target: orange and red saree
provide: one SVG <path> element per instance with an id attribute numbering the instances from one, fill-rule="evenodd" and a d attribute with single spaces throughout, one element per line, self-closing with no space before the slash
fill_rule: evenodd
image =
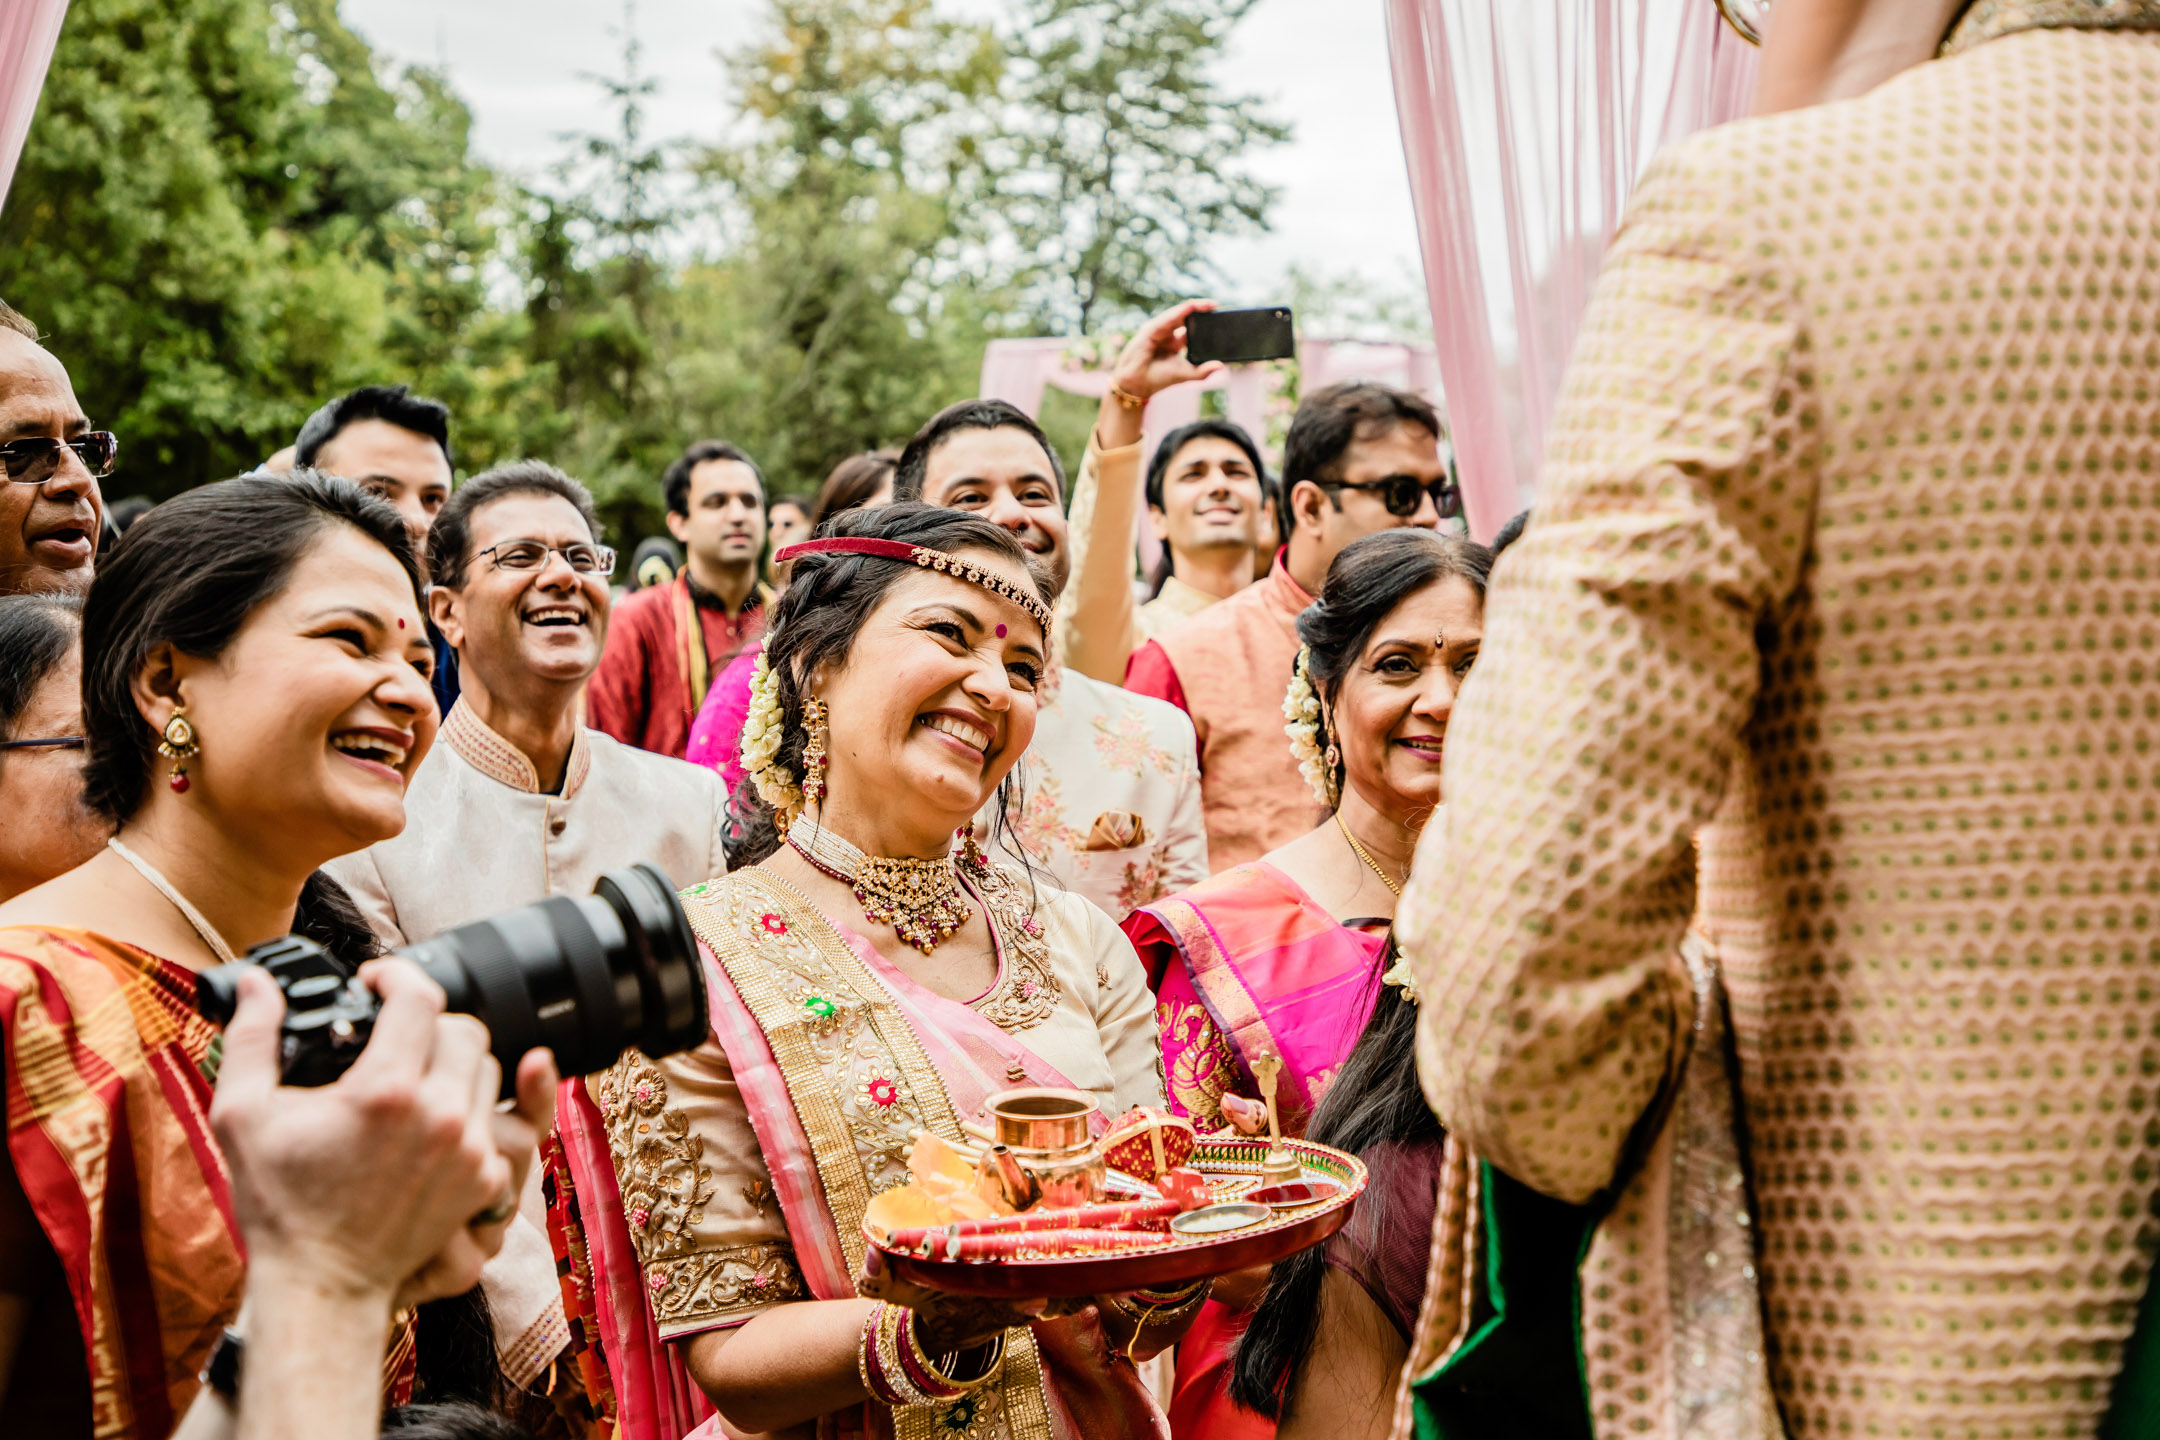
<path id="1" fill-rule="evenodd" d="M 223 1166 L 207 1116 L 218 1048 L 217 1031 L 194 1012 L 194 974 L 146 952 L 81 931 L 17 927 L 0 933 L 0 1055 L 4 1055 L 9 1161 L 65 1275 L 76 1313 L 90 1382 L 93 1435 L 162 1437 L 174 1427 L 198 1388 L 196 1376 L 222 1328 L 239 1310 L 244 1265 Z"/>

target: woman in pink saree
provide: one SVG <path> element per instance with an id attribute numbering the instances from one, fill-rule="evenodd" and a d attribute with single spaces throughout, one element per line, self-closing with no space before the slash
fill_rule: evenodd
<path id="1" fill-rule="evenodd" d="M 777 822 L 737 870 L 684 892 L 710 978 L 713 1036 L 696 1052 L 655 1063 L 635 1053 L 579 1088 L 559 1121 L 577 1223 L 561 1234 L 574 1271 L 580 1250 L 595 1287 L 593 1314 L 625 1440 L 672 1440 L 680 1434 L 979 1435 L 1028 1440 L 1167 1434 L 1133 1364 L 1175 1340 L 1206 1294 L 1198 1285 L 1154 1311 L 1113 1297 L 1086 1303 L 964 1301 L 900 1285 L 867 1258 L 860 1224 L 870 1197 L 906 1179 L 908 1153 L 924 1131 L 955 1143 L 991 1093 L 1029 1084 L 1083 1090 L 1097 1097 L 1101 1118 L 1162 1101 L 1152 997 L 1130 944 L 1094 906 L 997 865 L 956 835 L 1002 784 L 1030 740 L 1050 618 L 1022 551 L 1002 530 L 966 513 L 905 504 L 842 518 L 827 537 L 783 552 L 796 566 L 776 613 L 743 736 L 744 767 Z"/>
<path id="2" fill-rule="evenodd" d="M 1375 1013 L 1397 896 L 1420 834 L 1441 803 L 1441 758 L 1454 696 L 1477 655 L 1491 551 L 1465 539 L 1405 528 L 1365 538 L 1344 549 L 1330 567 L 1322 595 L 1298 620 L 1303 646 L 1285 705 L 1291 749 L 1331 815 L 1320 827 L 1260 859 L 1135 912 L 1125 923 L 1155 988 L 1170 1105 L 1205 1131 L 1251 1127 L 1260 1092 L 1250 1067 L 1263 1052 L 1280 1058 L 1277 1104 L 1285 1130 L 1301 1136 Z M 1384 1374 L 1400 1364 L 1415 1317 L 1423 1255 L 1408 1288 L 1372 1278 L 1401 1268 L 1373 1249 L 1379 1231 L 1430 1234 L 1437 1146 L 1385 1157 L 1355 1221 L 1327 1248 L 1331 1282 L 1321 1300 L 1342 1308 L 1277 1399 L 1282 1434 L 1340 1436 L 1388 1433 L 1394 1387 L 1339 1383 L 1343 1374 Z M 1229 1389 L 1233 1354 L 1267 1277 L 1264 1271 L 1223 1279 L 1179 1348 L 1170 1423 L 1179 1440 L 1275 1436 L 1278 1419 L 1234 1404 Z M 1300 1404 L 1304 1381 L 1321 1386 Z"/>

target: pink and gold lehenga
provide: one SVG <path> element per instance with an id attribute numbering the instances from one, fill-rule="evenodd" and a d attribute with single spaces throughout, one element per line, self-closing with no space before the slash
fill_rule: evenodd
<path id="1" fill-rule="evenodd" d="M 669 1342 L 746 1322 L 777 1303 L 853 1297 L 862 1262 L 861 1216 L 871 1196 L 901 1181 L 916 1130 L 955 1140 L 989 1094 L 1023 1084 L 1077 1088 L 1097 1095 L 1103 1116 L 1162 1100 L 1151 996 L 1128 944 L 1100 911 L 1071 895 L 1045 891 L 1030 904 L 1026 885 L 1002 870 L 974 889 L 998 940 L 998 980 L 968 1005 L 929 992 L 888 963 L 865 939 L 825 918 L 787 882 L 753 868 L 694 887 L 683 895 L 708 971 L 714 1034 L 699 1050 L 655 1063 L 633 1051 L 608 1072 L 568 1086 L 559 1131 L 577 1222 L 557 1229 L 571 1274 L 588 1265 L 593 1293 L 570 1301 L 603 1353 L 623 1440 L 672 1440 L 702 1421 L 719 1434 L 704 1398 L 685 1376 Z M 1165 1434 L 1165 1422 L 1130 1362 L 1113 1354 L 1092 1314 L 1009 1331 L 1002 1380 L 950 1406 L 891 1410 L 868 1402 L 820 1418 L 819 1435 L 995 1435 L 1031 1440 Z"/>

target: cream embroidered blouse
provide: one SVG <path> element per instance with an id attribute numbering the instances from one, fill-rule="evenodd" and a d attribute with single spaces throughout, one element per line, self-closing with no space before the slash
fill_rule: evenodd
<path id="1" fill-rule="evenodd" d="M 749 1115 L 723 1047 L 711 1037 L 696 1051 L 655 1062 L 632 1050 L 607 1073 L 586 1080 L 607 1124 L 630 1234 L 645 1267 L 667 1266 L 667 1283 L 652 1291 L 659 1332 L 665 1340 L 743 1323 L 772 1304 L 809 1298 Z M 1033 1019 L 1034 1006 L 1014 1003 L 1010 979 L 1025 949 L 1015 925 L 993 905 L 1001 956 L 998 982 L 971 1006 L 1099 1101 L 1106 1116 L 1136 1105 L 1163 1105 L 1163 1079 L 1151 995 L 1138 958 L 1120 930 L 1093 903 L 1045 885 L 1036 912 L 1057 997 L 1047 1015 Z"/>

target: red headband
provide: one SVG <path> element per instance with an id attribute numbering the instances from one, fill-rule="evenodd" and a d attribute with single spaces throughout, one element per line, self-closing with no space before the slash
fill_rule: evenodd
<path id="1" fill-rule="evenodd" d="M 779 550 L 774 557 L 774 563 L 786 563 L 800 556 L 822 553 L 858 554 L 908 563 L 959 578 L 997 594 L 1022 608 L 1035 619 L 1047 638 L 1052 628 L 1052 614 L 1039 598 L 1011 582 L 968 561 L 943 551 L 889 540 L 861 537 L 833 537 L 796 543 Z"/>

